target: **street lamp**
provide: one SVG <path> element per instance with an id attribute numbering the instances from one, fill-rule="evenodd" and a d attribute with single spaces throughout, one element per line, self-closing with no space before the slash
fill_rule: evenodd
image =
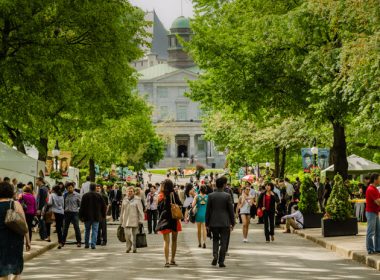
<path id="1" fill-rule="evenodd" d="M 58 156 L 60 155 L 60 151 L 58 143 L 58 140 L 56 140 L 56 143 L 54 149 L 52 151 L 52 155 L 55 159 L 55 170 L 58 171 Z"/>
<path id="2" fill-rule="evenodd" d="M 266 162 L 266 173 L 268 176 L 269 172 L 270 162 Z"/>
<path id="3" fill-rule="evenodd" d="M 312 146 L 311 151 L 314 156 L 314 167 L 317 167 L 318 166 L 317 162 L 318 148 L 316 145 L 316 138 L 314 138 L 313 143 L 313 148 Z"/>

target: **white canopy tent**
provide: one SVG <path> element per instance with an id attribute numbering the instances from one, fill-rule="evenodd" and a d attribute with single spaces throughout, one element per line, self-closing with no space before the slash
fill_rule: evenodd
<path id="1" fill-rule="evenodd" d="M 347 156 L 348 166 L 348 174 L 355 175 L 360 175 L 367 174 L 373 172 L 380 172 L 380 164 L 378 164 L 358 156 L 353 154 L 348 157 Z M 333 175 L 334 171 L 334 165 L 329 166 L 329 167 L 322 171 L 322 174 L 328 176 Z"/>
<path id="2" fill-rule="evenodd" d="M 34 182 L 35 178 L 39 176 L 40 171 L 44 171 L 44 163 L 34 158 L 28 156 L 10 147 L 2 142 L 0 142 L 0 177 L 4 177 L 15 178 L 19 181 L 26 183 L 26 182 L 30 181 Z"/>

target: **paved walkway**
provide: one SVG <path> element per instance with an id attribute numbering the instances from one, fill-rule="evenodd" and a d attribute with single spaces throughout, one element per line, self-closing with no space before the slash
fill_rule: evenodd
<path id="1" fill-rule="evenodd" d="M 347 236 L 331 237 L 325 238 L 322 236 L 322 232 L 320 228 L 314 229 L 308 229 L 296 231 L 298 235 L 303 237 L 316 243 L 325 248 L 335 252 L 343 257 L 351 259 L 367 265 L 376 269 L 380 271 L 380 254 L 372 255 L 368 255 L 366 249 L 366 226 L 359 225 L 359 231 L 358 235 L 354 236 Z"/>
<path id="2" fill-rule="evenodd" d="M 232 233 L 230 248 L 230 255 L 226 260 L 227 268 L 223 269 L 211 266 L 211 241 L 207 241 L 208 249 L 201 249 L 197 247 L 195 224 L 184 225 L 184 230 L 179 236 L 179 244 L 177 262 L 179 267 L 163 268 L 164 260 L 162 249 L 162 237 L 158 235 L 148 235 L 148 248 L 139 249 L 137 254 L 125 254 L 125 245 L 116 240 L 116 225 L 109 226 L 109 244 L 105 247 L 99 247 L 95 250 L 66 246 L 61 250 L 54 249 L 26 263 L 24 272 L 23 279 L 110 279 L 114 280 L 123 279 L 201 279 L 261 279 L 284 280 L 327 279 L 331 280 L 356 279 L 370 280 L 380 279 L 380 272 L 342 257 L 294 234 L 287 234 L 277 233 L 275 242 L 268 244 L 264 242 L 263 230 L 261 225 L 253 224 L 249 236 L 251 243 L 243 244 L 240 226 Z"/>

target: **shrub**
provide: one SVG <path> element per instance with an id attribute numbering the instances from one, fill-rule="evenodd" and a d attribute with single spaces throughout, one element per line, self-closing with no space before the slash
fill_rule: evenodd
<path id="1" fill-rule="evenodd" d="M 343 181 L 343 178 L 339 174 L 334 177 L 334 185 L 329 199 L 327 203 L 326 210 L 326 218 L 329 218 L 333 220 L 342 221 L 346 220 L 352 216 L 352 206 L 349 200 L 350 198 L 349 192 Z"/>
<path id="2" fill-rule="evenodd" d="M 305 175 L 302 179 L 301 183 L 300 192 L 301 192 L 300 201 L 298 205 L 300 211 L 304 214 L 310 214 L 317 213 L 318 211 L 318 206 L 317 193 L 315 190 L 314 184 L 310 176 L 309 175 Z"/>

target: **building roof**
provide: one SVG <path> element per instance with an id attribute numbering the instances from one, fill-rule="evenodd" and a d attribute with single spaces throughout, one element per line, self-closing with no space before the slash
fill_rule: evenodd
<path id="1" fill-rule="evenodd" d="M 189 18 L 183 17 L 185 16 L 181 16 L 179 17 L 172 23 L 171 28 L 171 29 L 184 28 L 190 28 L 190 22 Z"/>
<path id="2" fill-rule="evenodd" d="M 183 70 L 191 72 L 195 74 L 199 74 L 200 69 L 196 66 L 191 67 L 187 68 L 177 68 L 169 65 L 165 63 L 166 64 L 158 64 L 148 68 L 139 71 L 138 73 L 140 77 L 139 78 L 140 82 L 142 80 L 151 80 L 165 75 L 171 73 L 173 73 L 179 70 Z"/>
<path id="3" fill-rule="evenodd" d="M 152 27 L 151 25 L 148 29 L 147 27 L 147 32 L 153 36 L 145 39 L 152 45 L 149 52 L 152 53 L 157 54 L 160 58 L 167 59 L 168 55 L 167 50 L 169 46 L 168 41 L 168 36 L 167 38 L 168 33 L 161 21 L 158 17 L 155 11 L 154 10 L 145 14 L 145 20 L 152 23 Z"/>

